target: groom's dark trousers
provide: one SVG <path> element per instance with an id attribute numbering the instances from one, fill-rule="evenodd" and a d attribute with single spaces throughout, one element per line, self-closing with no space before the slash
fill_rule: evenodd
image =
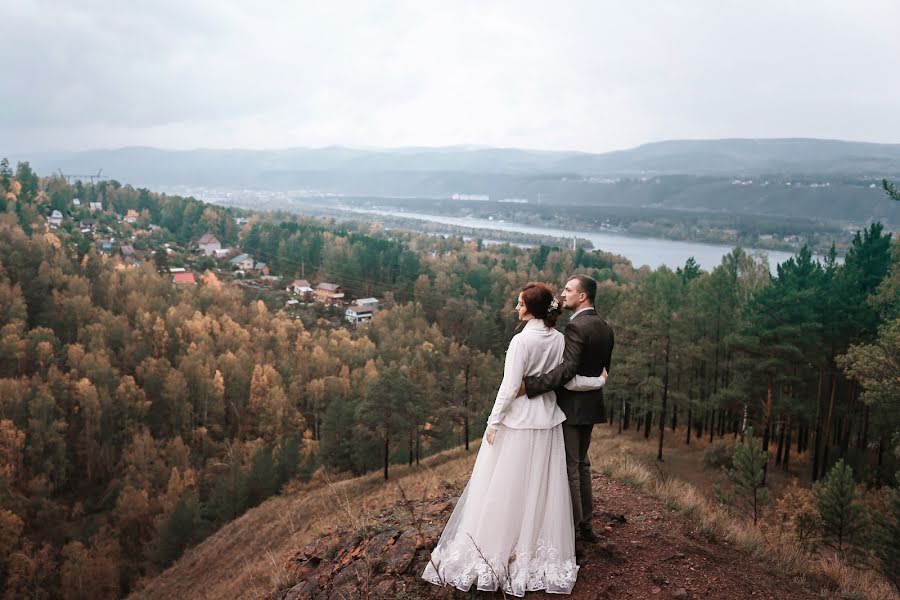
<path id="1" fill-rule="evenodd" d="M 574 524 L 577 532 L 592 531 L 593 506 L 590 461 L 588 454 L 593 424 L 606 422 L 606 416 L 602 389 L 582 392 L 569 391 L 562 386 L 576 375 L 600 376 L 604 368 L 610 371 L 614 337 L 613 330 L 605 320 L 599 316 L 593 307 L 577 313 L 565 327 L 565 349 L 562 363 L 550 372 L 541 375 L 525 377 L 524 382 L 528 397 L 532 397 L 554 390 L 557 396 L 557 402 L 567 418 L 562 427 L 565 447 L 567 472 L 573 508 Z"/>

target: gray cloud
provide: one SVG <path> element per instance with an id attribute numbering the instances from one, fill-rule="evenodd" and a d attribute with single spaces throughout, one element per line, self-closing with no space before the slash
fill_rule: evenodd
<path id="1" fill-rule="evenodd" d="M 376 146 L 474 144 L 602 151 L 670 138 L 805 136 L 900 142 L 900 120 L 895 116 L 900 89 L 900 40 L 896 35 L 900 6 L 891 0 L 724 3 L 703 1 L 669 2 L 442 2 L 231 2 L 195 0 L 133 2 L 27 0 L 6 8 L 0 49 L 6 68 L 0 83 L 0 152 L 141 145 L 173 148 L 318 146 L 333 144 Z"/>

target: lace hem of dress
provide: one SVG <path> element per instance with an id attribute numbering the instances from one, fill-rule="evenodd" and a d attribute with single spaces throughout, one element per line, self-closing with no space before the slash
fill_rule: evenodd
<path id="1" fill-rule="evenodd" d="M 537 551 L 529 552 L 519 548 L 507 561 L 500 561 L 493 557 L 484 557 L 475 549 L 470 548 L 464 551 L 438 547 L 432 554 L 431 560 L 422 575 L 423 579 L 437 585 L 451 585 L 463 591 L 468 591 L 474 583 L 479 591 L 495 591 L 501 586 L 505 593 L 520 597 L 529 591 L 544 590 L 549 593 L 569 594 L 574 586 L 579 568 L 573 556 L 562 558 L 556 550 L 539 539 Z"/>

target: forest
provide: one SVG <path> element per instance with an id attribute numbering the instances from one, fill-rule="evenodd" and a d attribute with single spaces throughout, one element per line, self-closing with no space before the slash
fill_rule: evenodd
<path id="1" fill-rule="evenodd" d="M 842 263 L 833 252 L 821 263 L 805 248 L 771 274 L 764 256 L 736 248 L 708 273 L 689 260 L 681 269 L 634 269 L 626 259 L 605 253 L 540 246 L 530 249 L 388 230 L 378 223 L 340 224 L 286 214 L 240 211 L 109 181 L 68 183 L 62 176 L 40 177 L 24 162 L 12 170 L 5 158 L 0 166 L 0 583 L 5 598 L 110 598 L 126 596 L 228 520 L 318 471 L 359 474 L 407 462 L 480 438 L 501 376 L 503 353 L 516 328 L 513 309 L 520 286 L 533 279 L 561 287 L 571 273 L 588 273 L 600 282 L 596 306 L 617 331 L 607 400 L 611 425 L 657 439 L 662 461 L 664 436 L 742 441 L 757 454 L 734 460 L 734 469 L 749 461 L 753 490 L 763 485 L 767 469 L 786 469 L 803 456 L 807 480 L 821 485 L 841 475 L 846 491 L 843 507 L 857 524 L 841 532 L 838 547 L 856 549 L 859 564 L 896 569 L 896 540 L 882 541 L 898 527 L 900 444 L 900 243 L 877 222 L 856 233 Z M 329 310 L 293 315 L 275 293 L 250 293 L 212 260 L 187 259 L 200 274 L 196 287 L 175 286 L 167 269 L 166 244 L 183 246 L 207 232 L 269 263 L 284 284 L 298 277 L 338 282 L 354 297 L 377 295 L 382 303 L 371 324 L 354 329 Z M 151 259 L 135 261 L 101 251 L 95 238 L 74 223 L 91 217 Z M 864 490 L 881 498 L 864 523 L 858 497 Z M 48 218 L 55 209 L 68 218 L 51 230 Z M 139 216 L 130 223 L 120 218 L 131 210 Z"/>

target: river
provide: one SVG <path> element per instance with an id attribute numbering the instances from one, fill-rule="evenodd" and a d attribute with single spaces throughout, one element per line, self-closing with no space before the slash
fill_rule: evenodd
<path id="1" fill-rule="evenodd" d="M 723 256 L 733 250 L 732 246 L 649 238 L 634 237 L 615 233 L 568 230 L 471 217 L 453 217 L 411 212 L 341 207 L 349 212 L 406 218 L 463 227 L 549 236 L 566 239 L 576 238 L 589 240 L 596 249 L 624 256 L 637 268 L 644 265 L 654 268 L 665 265 L 673 269 L 684 265 L 690 256 L 705 270 L 711 270 L 720 263 Z M 774 271 L 776 265 L 792 257 L 792 253 L 770 250 L 759 250 L 768 256 L 770 268 Z"/>

